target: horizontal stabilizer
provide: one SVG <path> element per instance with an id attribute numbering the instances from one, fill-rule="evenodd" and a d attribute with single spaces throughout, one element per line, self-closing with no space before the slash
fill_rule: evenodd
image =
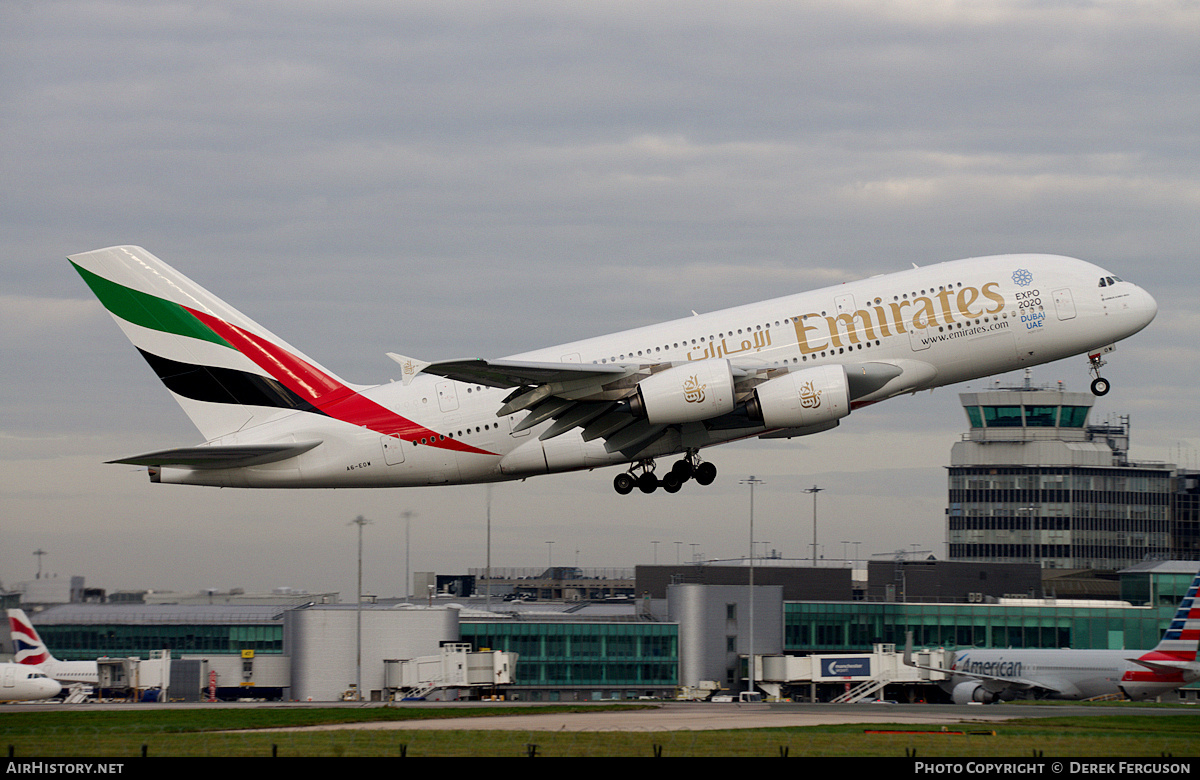
<path id="1" fill-rule="evenodd" d="M 1150 660 L 1143 658 L 1129 658 L 1127 660 L 1145 667 L 1150 670 L 1159 673 L 1168 674 L 1182 671 L 1195 673 L 1200 671 L 1200 664 L 1194 661 L 1180 660 L 1175 661 L 1158 659 Z"/>
<path id="2" fill-rule="evenodd" d="M 321 440 L 296 443 L 248 445 L 220 445 L 189 447 L 164 450 L 116 460 L 108 463 L 155 467 L 171 466 L 198 469 L 226 469 L 260 465 L 289 459 L 308 451 L 319 445 Z"/>

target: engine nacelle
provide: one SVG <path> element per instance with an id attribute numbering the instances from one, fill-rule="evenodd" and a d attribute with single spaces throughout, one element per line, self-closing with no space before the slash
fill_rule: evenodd
<path id="1" fill-rule="evenodd" d="M 792 372 L 765 382 L 754 388 L 753 396 L 746 406 L 751 419 L 760 420 L 769 428 L 803 428 L 832 422 L 850 414 L 849 387 L 845 370 L 841 365 L 827 365 Z"/>
<path id="2" fill-rule="evenodd" d="M 701 361 L 673 367 L 650 376 L 640 382 L 635 395 L 629 400 L 634 414 L 656 424 L 672 424 L 699 421 L 729 413 L 736 407 L 732 369 L 727 359 Z"/>
<path id="3" fill-rule="evenodd" d="M 988 704 L 994 703 L 1000 700 L 1000 694 L 987 690 L 980 681 L 962 682 L 955 686 L 952 692 L 952 699 L 955 704 L 981 703 Z"/>

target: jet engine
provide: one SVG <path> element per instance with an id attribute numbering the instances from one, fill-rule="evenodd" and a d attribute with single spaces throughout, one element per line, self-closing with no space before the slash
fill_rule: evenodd
<path id="1" fill-rule="evenodd" d="M 653 424 L 673 424 L 699 421 L 729 413 L 736 407 L 732 369 L 727 359 L 701 361 L 673 367 L 650 376 L 640 382 L 636 393 L 629 401 L 635 416 L 643 417 Z"/>
<path id="2" fill-rule="evenodd" d="M 963 704 L 978 703 L 991 704 L 1000 700 L 1000 694 L 986 689 L 981 682 L 977 681 L 962 682 L 955 686 L 952 692 L 952 699 L 955 704 Z"/>
<path id="3" fill-rule="evenodd" d="M 850 393 L 845 367 L 839 365 L 827 365 L 795 371 L 767 381 L 754 388 L 753 395 L 746 406 L 751 419 L 760 420 L 769 428 L 803 428 L 832 422 L 850 414 Z"/>

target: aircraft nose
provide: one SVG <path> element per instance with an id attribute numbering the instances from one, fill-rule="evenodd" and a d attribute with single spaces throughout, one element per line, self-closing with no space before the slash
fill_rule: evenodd
<path id="1" fill-rule="evenodd" d="M 1153 296 L 1141 287 L 1136 287 L 1136 302 L 1133 307 L 1140 318 L 1140 328 L 1150 324 L 1156 316 L 1158 311 L 1157 303 Z"/>

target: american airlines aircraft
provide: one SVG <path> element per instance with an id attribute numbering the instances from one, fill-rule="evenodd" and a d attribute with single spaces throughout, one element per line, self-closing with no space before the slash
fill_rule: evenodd
<path id="1" fill-rule="evenodd" d="M 1153 698 L 1200 679 L 1200 663 L 1196 657 L 1200 641 L 1200 604 L 1195 603 L 1200 577 L 1198 572 L 1158 645 L 1152 650 L 1015 649 L 999 650 L 970 649 L 955 653 L 948 668 L 920 666 L 912 662 L 911 646 L 906 649 L 904 661 L 907 665 L 948 674 L 943 686 L 957 704 L 986 703 L 1028 698 L 1079 700 L 1121 693 L 1133 700 Z"/>
<path id="2" fill-rule="evenodd" d="M 38 668 L 53 680 L 63 684 L 82 683 L 93 685 L 99 685 L 98 665 L 96 661 L 60 661 L 53 656 L 22 609 L 8 609 L 7 611 L 14 651 L 14 661 L 29 668 Z"/>
<path id="3" fill-rule="evenodd" d="M 52 698 L 61 692 L 62 686 L 38 668 L 17 663 L 0 663 L 0 702 L 31 701 Z"/>
<path id="4" fill-rule="evenodd" d="M 168 449 L 111 461 L 148 467 L 152 482 L 235 487 L 387 487 L 477 483 L 628 464 L 613 480 L 618 493 L 678 491 L 689 478 L 704 486 L 715 480 L 716 467 L 699 456 L 705 447 L 745 438 L 787 438 L 828 431 L 854 410 L 895 396 L 1075 356 L 1088 355 L 1095 394 L 1109 391 L 1098 371 L 1115 342 L 1135 334 L 1152 321 L 1158 308 L 1149 293 L 1093 264 L 1065 257 L 1029 254 L 986 257 L 942 263 L 497 359 L 472 358 L 431 362 L 389 353 L 399 365 L 400 381 L 370 386 L 349 384 L 140 247 L 120 246 L 72 255 L 71 262 L 206 438 L 200 446 Z M 661 478 L 655 472 L 656 458 L 680 457 Z"/>

